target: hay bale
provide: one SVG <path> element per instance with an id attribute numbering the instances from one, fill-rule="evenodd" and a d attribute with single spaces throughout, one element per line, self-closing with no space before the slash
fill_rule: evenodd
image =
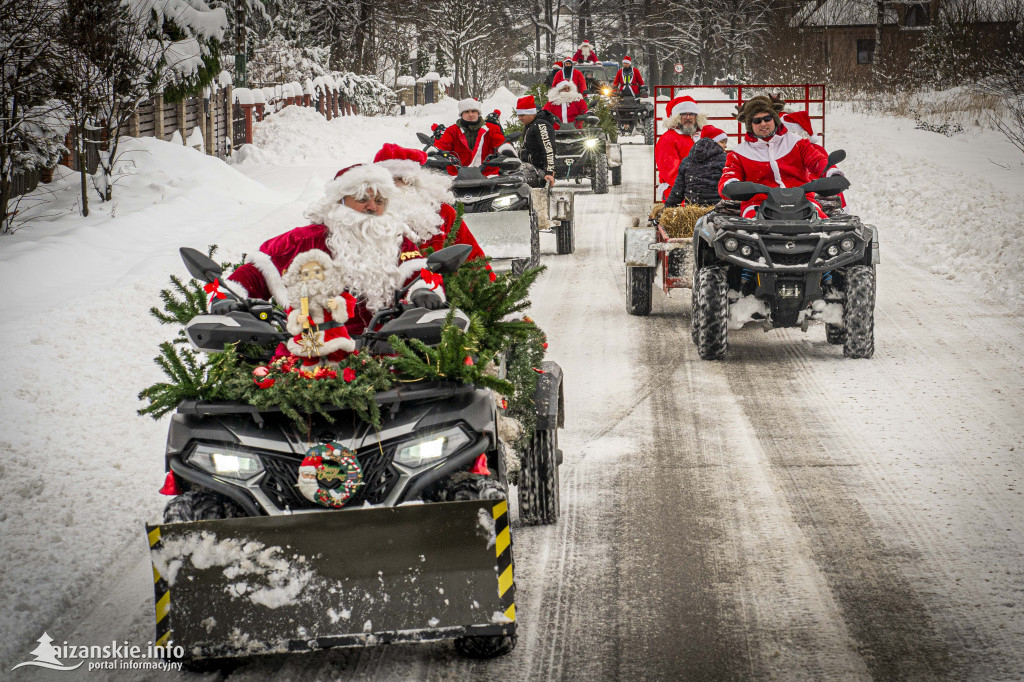
<path id="1" fill-rule="evenodd" d="M 657 220 L 662 211 L 665 209 L 665 204 L 660 202 L 653 205 L 649 214 L 649 219 L 653 220 Z"/>
<path id="2" fill-rule="evenodd" d="M 697 220 L 714 209 L 714 206 L 706 205 L 688 204 L 684 206 L 667 208 L 662 211 L 658 221 L 670 238 L 685 238 L 693 236 L 694 227 Z"/>

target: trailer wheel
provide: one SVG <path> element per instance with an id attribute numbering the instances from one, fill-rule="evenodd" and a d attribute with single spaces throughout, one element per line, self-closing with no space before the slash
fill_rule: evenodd
<path id="1" fill-rule="evenodd" d="M 604 194 L 608 192 L 608 159 L 606 155 L 600 153 L 596 155 L 593 173 L 591 177 L 591 183 L 592 189 L 595 194 Z"/>
<path id="2" fill-rule="evenodd" d="M 611 184 L 614 186 L 620 186 L 622 182 L 622 169 L 621 164 L 620 166 L 612 167 L 611 170 Z"/>
<path id="3" fill-rule="evenodd" d="M 627 313 L 635 316 L 646 316 L 650 314 L 652 306 L 652 293 L 655 268 L 647 267 L 627 266 L 627 277 L 626 281 L 627 293 Z"/>
<path id="4" fill-rule="evenodd" d="M 646 145 L 654 145 L 654 123 L 653 119 L 646 119 L 643 124 L 644 140 Z"/>
<path id="5" fill-rule="evenodd" d="M 557 521 L 559 514 L 559 487 L 558 464 L 557 428 L 534 431 L 531 445 L 523 457 L 518 486 L 520 520 L 527 525 L 547 525 Z"/>
<path id="6" fill-rule="evenodd" d="M 837 345 L 841 345 L 845 344 L 846 334 L 845 328 L 838 325 L 828 324 L 826 323 L 825 327 L 826 331 L 826 339 L 829 344 Z"/>
<path id="7" fill-rule="evenodd" d="M 846 286 L 846 299 L 844 303 L 843 318 L 845 328 L 844 355 L 849 358 L 860 359 L 871 358 L 874 352 L 874 337 L 875 273 L 872 266 L 864 265 L 856 265 L 847 269 L 845 274 Z"/>
<path id="8" fill-rule="evenodd" d="M 206 520 L 215 520 L 244 517 L 245 513 L 235 502 L 219 494 L 201 490 L 192 490 L 172 498 L 165 507 L 163 517 L 164 523 L 173 523 Z"/>
<path id="9" fill-rule="evenodd" d="M 517 641 L 517 635 L 498 635 L 496 636 L 473 636 L 461 637 L 454 640 L 454 646 L 458 654 L 467 658 L 482 659 L 492 658 L 510 653 L 515 648 Z"/>
<path id="10" fill-rule="evenodd" d="M 563 255 L 573 253 L 575 249 L 574 236 L 574 224 L 572 220 L 562 220 L 556 231 L 556 250 L 557 254 Z"/>
<path id="11" fill-rule="evenodd" d="M 693 295 L 694 305 L 692 317 L 692 325 L 699 356 L 705 360 L 720 360 L 728 350 L 728 320 L 729 314 L 728 287 L 725 269 L 717 267 L 702 267 L 697 274 Z"/>

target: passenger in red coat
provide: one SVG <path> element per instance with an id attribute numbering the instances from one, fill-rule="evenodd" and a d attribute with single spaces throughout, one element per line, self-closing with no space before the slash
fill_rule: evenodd
<path id="1" fill-rule="evenodd" d="M 639 69 L 632 66 L 630 57 L 626 56 L 622 60 L 622 66 L 617 72 L 613 82 L 612 88 L 615 93 L 627 94 L 631 93 L 634 96 L 638 96 L 640 87 L 645 84 Z"/>
<path id="2" fill-rule="evenodd" d="M 514 148 L 506 142 L 500 126 L 486 123 L 480 115 L 480 104 L 476 99 L 468 98 L 458 103 L 460 118 L 455 124 L 447 127 L 442 137 L 433 144 L 438 150 L 454 152 L 459 158 L 462 166 L 476 166 L 493 153 L 508 150 L 514 154 Z M 491 166 L 484 169 L 484 175 L 496 175 L 499 171 Z M 451 167 L 448 172 L 452 175 L 457 175 L 457 169 Z"/>
<path id="3" fill-rule="evenodd" d="M 577 121 L 577 117 L 584 115 L 589 111 L 586 101 L 576 88 L 573 82 L 564 80 L 547 92 L 548 101 L 542 109 L 554 115 L 563 125 L 574 124 L 577 129 L 582 129 L 581 122 Z M 562 126 L 555 125 L 556 130 Z"/>
<path id="4" fill-rule="evenodd" d="M 587 89 L 586 80 L 582 72 L 575 68 L 572 58 L 564 60 L 562 70 L 556 73 L 552 81 L 552 88 L 561 82 L 567 80 L 571 80 L 576 86 L 579 93 L 586 93 Z"/>
<path id="5" fill-rule="evenodd" d="M 393 204 L 395 212 L 410 230 L 409 236 L 418 244 L 421 252 L 438 250 L 443 247 L 455 223 L 457 212 L 452 206 L 455 198 L 451 191 L 452 178 L 442 173 L 425 168 L 421 165 L 428 157 L 423 151 L 386 143 L 375 156 L 374 163 L 386 169 L 391 173 L 398 192 Z M 471 247 L 469 260 L 486 257 L 466 222 L 464 218 L 452 244 L 465 244 Z"/>
<path id="6" fill-rule="evenodd" d="M 289 295 L 282 275 L 297 256 L 315 249 L 326 252 L 338 265 L 340 287 L 360 300 L 344 326 L 351 337 L 361 334 L 374 312 L 393 303 L 395 293 L 425 266 L 417 245 L 409 237 L 409 228 L 392 211 L 390 203 L 397 193 L 391 175 L 385 168 L 359 164 L 342 170 L 325 186 L 325 195 L 310 206 L 305 215 L 312 223 L 289 231 L 268 240 L 238 268 L 228 276 L 225 285 L 234 292 L 253 298 L 274 299 L 282 306 L 289 305 Z M 408 300 L 431 308 L 443 300 L 443 292 L 431 291 L 428 283 L 416 282 L 409 291 Z"/>
<path id="7" fill-rule="evenodd" d="M 584 40 L 572 58 L 575 63 L 580 64 L 589 62 L 592 63 L 599 63 L 599 60 L 593 48 L 588 40 Z"/>
<path id="8" fill-rule="evenodd" d="M 659 138 L 655 145 L 655 161 L 659 179 L 657 194 L 660 200 L 664 201 L 675 182 L 680 164 L 688 155 L 699 135 L 700 129 L 705 122 L 699 114 L 696 102 L 689 95 L 671 99 L 666 108 L 667 119 L 663 122 L 667 129 Z"/>
<path id="9" fill-rule="evenodd" d="M 774 187 L 798 187 L 816 178 L 843 173 L 836 167 L 827 168 L 827 156 L 822 148 L 786 130 L 779 116 L 783 103 L 775 102 L 764 96 L 758 96 L 744 103 L 736 118 L 746 125 L 747 131 L 743 142 L 729 152 L 719 187 L 719 194 L 726 185 L 736 181 L 748 181 Z M 751 218 L 767 195 L 759 194 L 741 204 L 741 215 Z M 818 208 L 819 215 L 823 218 L 827 217 L 809 193 L 808 197 Z"/>

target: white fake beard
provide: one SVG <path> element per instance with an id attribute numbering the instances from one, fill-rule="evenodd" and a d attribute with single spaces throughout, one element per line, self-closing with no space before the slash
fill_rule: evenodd
<path id="1" fill-rule="evenodd" d="M 406 236 L 419 245 L 439 233 L 443 220 L 439 214 L 440 203 L 432 201 L 421 191 L 413 186 L 407 186 L 400 189 L 398 195 L 391 201 L 391 207 L 398 219 L 403 222 L 407 229 Z"/>
<path id="2" fill-rule="evenodd" d="M 548 101 L 558 105 L 565 104 L 569 104 L 582 99 L 581 95 L 570 90 L 560 90 L 553 96 Z"/>
<path id="3" fill-rule="evenodd" d="M 330 282 L 327 277 L 323 280 L 312 279 L 305 282 L 309 308 L 309 314 L 316 319 L 321 319 L 327 301 L 334 296 L 340 295 L 342 289 L 333 276 Z M 298 308 L 302 295 L 303 283 L 300 278 L 297 283 L 289 283 L 286 279 L 286 289 L 290 306 L 294 308 Z"/>
<path id="4" fill-rule="evenodd" d="M 374 312 L 393 303 L 395 291 L 402 285 L 398 264 L 402 238 L 406 227 L 393 216 L 386 214 L 381 216 L 358 213 L 343 205 L 339 205 L 330 211 L 324 222 L 328 229 L 326 243 L 339 270 L 339 280 L 341 287 L 356 296 L 365 297 L 367 307 Z"/>

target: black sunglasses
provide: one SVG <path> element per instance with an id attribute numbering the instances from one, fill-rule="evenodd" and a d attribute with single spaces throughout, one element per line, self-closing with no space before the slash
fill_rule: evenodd
<path id="1" fill-rule="evenodd" d="M 762 124 L 774 119 L 774 117 L 770 115 L 760 117 L 752 118 L 750 123 L 757 124 Z"/>

